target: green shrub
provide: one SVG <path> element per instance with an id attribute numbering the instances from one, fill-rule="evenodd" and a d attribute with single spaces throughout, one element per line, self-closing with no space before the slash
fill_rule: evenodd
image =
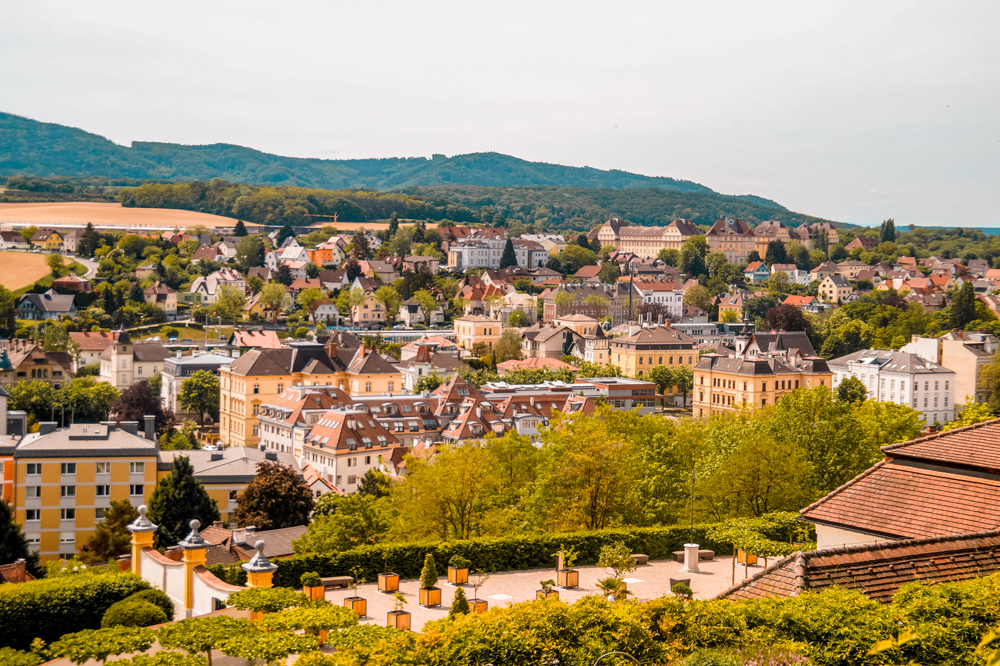
<path id="1" fill-rule="evenodd" d="M 677 583 L 671 588 L 671 592 L 676 595 L 690 600 L 693 596 L 693 591 L 691 587 L 686 584 L 682 583 Z"/>
<path id="2" fill-rule="evenodd" d="M 421 587 L 425 589 L 435 588 L 438 577 L 437 570 L 434 558 L 431 553 L 426 553 L 424 561 L 424 565 L 420 575 Z"/>
<path id="3" fill-rule="evenodd" d="M 306 572 L 300 578 L 300 584 L 304 587 L 317 587 L 322 585 L 322 579 L 318 573 L 314 572 Z"/>
<path id="4" fill-rule="evenodd" d="M 454 568 L 461 569 L 468 569 L 471 565 L 471 560 L 456 554 L 450 558 L 449 565 Z"/>
<path id="5" fill-rule="evenodd" d="M 245 586 L 247 582 L 247 572 L 238 565 L 227 566 L 219 564 L 214 564 L 206 567 L 216 578 L 228 584 L 238 586 Z"/>
<path id="6" fill-rule="evenodd" d="M 0 585 L 0 645 L 21 649 L 28 648 L 35 636 L 51 644 L 65 634 L 85 629 L 98 629 L 105 613 L 113 604 L 141 591 L 151 589 L 149 584 L 134 574 L 115 572 L 101 575 L 69 576 L 32 581 L 24 583 Z"/>
<path id="7" fill-rule="evenodd" d="M 161 608 L 147 601 L 130 601 L 126 599 L 111 606 L 105 614 L 101 623 L 101 628 L 108 628 L 120 626 L 131 627 L 147 627 L 152 625 L 165 623 L 169 620 Z"/>
<path id="8" fill-rule="evenodd" d="M 741 666 L 741 660 L 734 654 L 727 651 L 716 649 L 701 649 L 695 651 L 681 662 L 682 666 Z"/>
<path id="9" fill-rule="evenodd" d="M 453 617 L 460 614 L 468 615 L 471 611 L 469 604 L 463 589 L 459 587 L 456 591 L 453 600 L 449 610 L 448 617 Z"/>
<path id="10" fill-rule="evenodd" d="M 0 663 L 4 666 L 38 666 L 46 660 L 34 653 L 21 651 L 6 647 L 0 648 Z"/>
<path id="11" fill-rule="evenodd" d="M 248 610 L 267 613 L 275 612 L 289 608 L 305 606 L 309 600 L 304 594 L 296 592 L 292 589 L 287 587 L 273 587 L 271 588 L 250 588 L 230 594 L 227 604 L 239 610 Z"/>
<path id="12" fill-rule="evenodd" d="M 155 588 L 132 594 L 121 603 L 135 601 L 141 601 L 153 604 L 162 610 L 166 617 L 168 622 L 174 620 L 175 608 L 173 602 L 165 592 Z"/>

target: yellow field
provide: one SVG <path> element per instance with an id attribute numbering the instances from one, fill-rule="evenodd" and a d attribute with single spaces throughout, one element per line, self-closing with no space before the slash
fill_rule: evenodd
<path id="1" fill-rule="evenodd" d="M 13 291 L 32 284 L 50 273 L 45 261 L 47 254 L 16 251 L 0 252 L 0 284 Z"/>
<path id="2" fill-rule="evenodd" d="M 106 225 L 118 227 L 141 226 L 150 226 L 167 228 L 203 225 L 210 228 L 236 225 L 236 219 L 197 212 L 168 209 L 124 208 L 118 203 L 67 202 L 63 203 L 0 203 L 0 223 L 25 223 L 42 227 L 46 224 L 85 225 L 90 221 L 95 225 Z"/>

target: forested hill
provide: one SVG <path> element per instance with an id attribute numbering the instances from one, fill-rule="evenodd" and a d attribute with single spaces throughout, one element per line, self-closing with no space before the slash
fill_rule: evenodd
<path id="1" fill-rule="evenodd" d="M 711 189 L 693 182 L 631 173 L 530 162 L 498 153 L 479 153 L 449 157 L 330 160 L 283 157 L 229 144 L 190 146 L 166 143 L 136 142 L 130 147 L 121 146 L 97 135 L 59 124 L 45 123 L 6 113 L 0 113 L 0 176 L 20 175 L 149 179 L 165 181 L 206 181 L 216 178 L 242 184 L 300 186 L 330 189 L 358 188 L 389 189 L 448 184 L 497 187 L 558 186 L 615 189 L 656 188 L 670 191 L 712 193 Z M 747 199 L 764 202 L 755 196 Z"/>

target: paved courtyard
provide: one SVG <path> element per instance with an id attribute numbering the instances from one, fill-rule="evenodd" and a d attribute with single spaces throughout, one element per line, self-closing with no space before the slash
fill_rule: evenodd
<path id="1" fill-rule="evenodd" d="M 669 579 L 690 578 L 690 585 L 697 599 L 709 599 L 730 587 L 733 574 L 732 557 L 724 556 L 713 561 L 699 563 L 700 573 L 685 573 L 681 571 L 682 563 L 670 561 L 651 561 L 648 565 L 640 566 L 626 577 L 627 587 L 635 599 L 648 600 L 670 593 Z M 479 598 L 487 600 L 490 608 L 534 599 L 541 580 L 556 580 L 555 569 L 508 572 L 492 574 L 479 591 Z M 425 622 L 446 617 L 456 589 L 441 576 L 438 585 L 442 591 L 441 607 L 425 608 L 418 605 L 419 580 L 400 580 L 400 592 L 408 599 L 404 609 L 412 614 L 410 627 L 418 632 Z M 394 609 L 393 595 L 379 592 L 374 581 L 358 587 L 357 595 L 367 600 L 367 617 L 362 619 L 362 623 L 386 624 L 388 612 Z M 559 589 L 560 599 L 571 602 L 598 592 L 595 582 L 609 575 L 602 569 L 588 566 L 575 568 L 580 574 L 580 587 L 573 590 Z M 348 589 L 331 589 L 326 591 L 326 600 L 341 606 L 345 598 L 353 595 Z M 762 570 L 764 564 L 762 559 L 757 566 L 745 567 L 737 564 L 735 573 L 737 582 Z M 465 591 L 469 599 L 474 595 L 472 587 L 466 584 Z"/>

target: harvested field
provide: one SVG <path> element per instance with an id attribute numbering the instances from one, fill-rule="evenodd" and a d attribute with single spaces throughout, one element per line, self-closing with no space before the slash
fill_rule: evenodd
<path id="1" fill-rule="evenodd" d="M 47 254 L 16 251 L 0 252 L 0 284 L 11 290 L 16 290 L 30 285 L 42 278 L 51 274 L 45 262 Z M 64 264 L 67 263 L 64 257 Z"/>
<path id="2" fill-rule="evenodd" d="M 66 203 L 0 203 L 0 224 L 22 223 L 43 226 L 47 224 L 85 226 L 89 221 L 96 225 L 119 227 L 161 227 L 165 229 L 202 225 L 210 228 L 236 225 L 236 219 L 190 211 L 169 209 L 125 208 L 116 203 L 100 203 L 70 202 Z"/>

